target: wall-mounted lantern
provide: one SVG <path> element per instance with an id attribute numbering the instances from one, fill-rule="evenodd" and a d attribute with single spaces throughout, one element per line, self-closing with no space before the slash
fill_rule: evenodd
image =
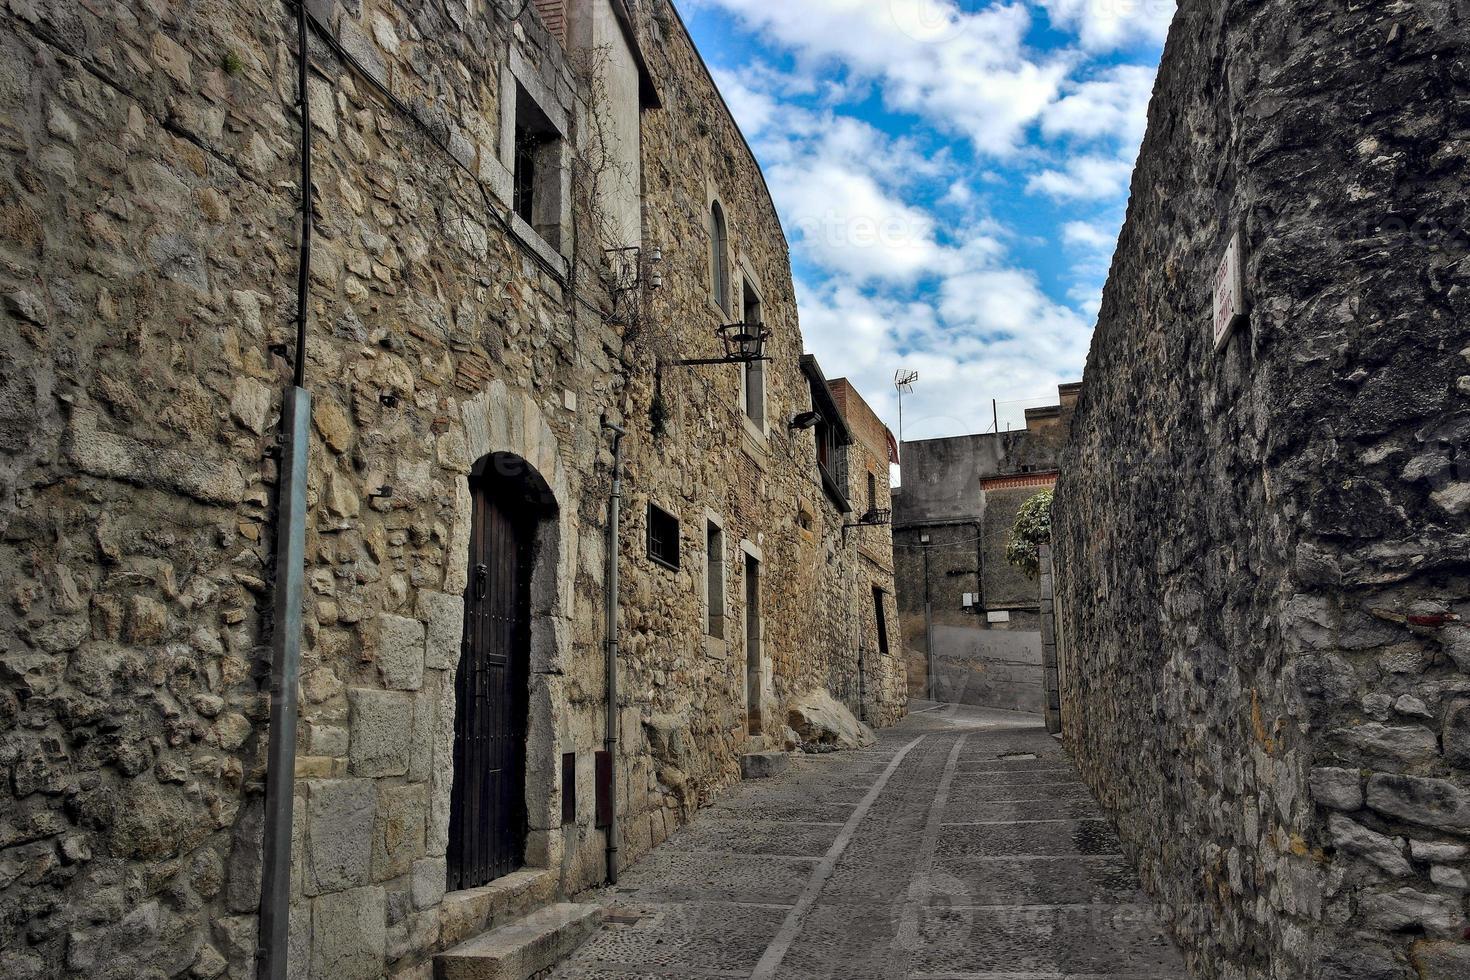
<path id="1" fill-rule="evenodd" d="M 692 366 L 722 364 L 747 364 L 771 359 L 764 354 L 764 342 L 771 336 L 771 332 L 758 323 L 740 323 L 725 324 L 714 331 L 725 347 L 725 356 L 716 358 L 687 359 L 670 362 L 675 366 Z"/>
<path id="2" fill-rule="evenodd" d="M 817 411 L 806 411 L 795 416 L 788 424 L 788 429 L 792 431 L 806 431 L 814 427 L 823 421 L 823 416 Z"/>

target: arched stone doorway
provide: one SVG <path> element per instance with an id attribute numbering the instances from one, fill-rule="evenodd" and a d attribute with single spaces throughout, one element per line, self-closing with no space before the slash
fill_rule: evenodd
<path id="1" fill-rule="evenodd" d="M 536 604 L 532 601 L 541 562 L 555 562 L 557 502 L 548 482 L 523 457 L 506 451 L 483 455 L 469 473 L 470 512 L 463 643 L 455 678 L 454 775 L 451 791 L 447 867 L 449 890 L 474 889 L 525 865 L 530 819 L 527 804 L 527 758 L 531 721 L 532 635 Z"/>

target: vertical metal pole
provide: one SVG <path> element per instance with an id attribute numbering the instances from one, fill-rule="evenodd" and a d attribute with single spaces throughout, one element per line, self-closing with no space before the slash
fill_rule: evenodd
<path id="1" fill-rule="evenodd" d="M 274 616 L 272 642 L 271 701 L 267 765 L 259 931 L 260 977 L 264 980 L 284 980 L 287 971 L 294 780 L 304 579 L 305 528 L 307 509 L 307 472 L 311 410 L 309 392 L 293 386 L 284 397 L 281 427 L 284 439 L 278 504 Z"/>
<path id="2" fill-rule="evenodd" d="M 926 697 L 930 700 L 936 700 L 934 669 L 934 647 L 930 580 L 929 543 L 923 543 L 924 585 L 925 598 L 924 605 L 926 644 Z"/>
<path id="3" fill-rule="evenodd" d="M 1041 545 L 1038 550 L 1039 584 L 1039 616 L 1041 623 L 1044 708 L 1044 721 L 1048 732 L 1055 734 L 1061 731 L 1058 660 L 1056 642 L 1054 588 L 1054 575 L 1050 545 Z"/>
<path id="4" fill-rule="evenodd" d="M 621 440 L 625 431 L 604 419 L 603 426 L 613 432 L 613 463 L 608 518 L 606 592 L 606 688 L 607 692 L 605 748 L 608 758 L 609 780 L 609 802 L 606 835 L 607 884 L 616 884 L 618 875 L 617 761 L 619 713 L 617 684 L 619 577 L 619 537 L 621 486 Z"/>
<path id="5" fill-rule="evenodd" d="M 293 383 L 283 397 L 281 425 L 281 466 L 278 490 L 275 588 L 272 643 L 271 701 L 262 850 L 262 872 L 257 952 L 259 977 L 263 980 L 285 980 L 288 962 L 292 833 L 302 618 L 311 398 L 304 388 L 312 234 L 311 118 L 308 91 L 309 56 L 305 2 L 299 2 L 296 13 L 297 43 L 297 82 L 301 129 L 300 176 L 301 239 L 298 264 L 296 342 Z"/>

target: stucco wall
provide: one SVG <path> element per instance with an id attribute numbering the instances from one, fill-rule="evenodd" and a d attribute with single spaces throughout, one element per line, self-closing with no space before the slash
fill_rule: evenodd
<path id="1" fill-rule="evenodd" d="M 1462 221 L 1466 199 L 1467 18 L 1463 3 L 1347 4 L 1184 2 L 1164 55 L 1126 221 L 1106 290 L 1054 512 L 1062 713 L 1067 744 L 1122 836 L 1200 977 L 1449 978 L 1470 975 L 1470 947 L 1463 942 L 1470 805 L 1467 735 L 1470 496 L 1464 453 L 1470 434 L 1470 295 L 1458 284 L 1470 270 Z M 1245 240 L 1250 319 L 1218 353 L 1213 342 L 1211 292 L 1216 266 L 1237 227 Z"/>

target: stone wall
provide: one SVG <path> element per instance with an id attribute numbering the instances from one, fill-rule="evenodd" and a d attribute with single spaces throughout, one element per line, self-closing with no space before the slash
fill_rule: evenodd
<path id="1" fill-rule="evenodd" d="M 604 833 L 594 826 L 593 753 L 602 747 L 604 541 L 610 457 L 600 418 L 626 425 L 620 796 L 626 860 L 638 856 L 739 773 L 738 753 L 766 743 L 745 733 L 744 655 L 705 643 L 698 574 L 706 509 L 727 521 L 727 603 L 742 609 L 740 541 L 764 559 L 764 691 L 773 742 L 789 699 L 855 670 L 868 577 L 819 488 L 810 436 L 787 435 L 784 418 L 808 405 L 786 248 L 758 171 L 671 7 L 646 4 L 636 24 L 665 105 L 642 112 L 643 238 L 664 247 L 666 288 L 618 293 L 590 196 L 603 184 L 580 170 L 592 87 L 531 9 L 513 25 L 500 5 L 472 0 L 313 0 L 314 250 L 306 379 L 314 398 L 290 973 L 303 977 L 429 976 L 429 956 L 476 925 L 443 904 L 472 465 L 492 453 L 513 454 L 551 490 L 557 515 L 540 530 L 532 628 L 526 860 L 568 893 L 602 881 Z M 296 306 L 298 172 L 295 25 L 289 6 L 256 0 L 101 4 L 10 0 L 0 15 L 0 264 L 5 371 L 0 379 L 0 767 L 0 944 L 9 976 L 254 976 L 277 460 L 271 455 Z M 742 265 L 759 278 L 774 331 L 769 434 L 747 440 L 735 410 L 738 368 L 678 369 L 653 370 L 669 353 L 712 354 L 704 256 L 705 172 L 722 187 Z M 567 209 L 533 228 L 511 212 L 513 92 L 521 88 L 565 132 Z M 652 498 L 684 519 L 682 570 L 673 574 L 645 558 L 643 505 Z M 561 822 L 560 755 L 576 753 L 576 817 Z M 899 684 L 883 682 L 872 717 L 891 720 L 903 711 Z M 900 677 L 896 660 L 871 669 Z M 805 505 L 813 527 L 794 531 Z"/>
<path id="2" fill-rule="evenodd" d="M 898 558 L 898 603 L 903 623 L 910 695 L 920 696 L 932 674 L 933 696 L 944 701 L 1040 713 L 1043 703 L 1038 582 L 1007 562 L 1005 552 L 1018 509 L 1030 498 L 1053 484 L 1079 383 L 1060 386 L 1058 405 L 1026 410 L 1027 429 L 908 442 L 903 445 L 904 484 L 895 509 L 894 545 Z M 932 604 L 928 624 L 925 620 L 925 594 Z"/>
<path id="3" fill-rule="evenodd" d="M 855 587 L 856 620 L 860 632 L 857 644 L 864 653 L 861 690 L 856 692 L 859 704 L 847 703 L 861 719 L 876 725 L 888 725 L 900 718 L 899 707 L 908 700 L 907 671 L 902 659 L 902 631 L 896 593 L 894 551 L 891 524 L 849 528 L 846 538 L 855 544 L 860 561 Z M 855 512 L 848 519 L 852 522 L 873 511 L 876 520 L 891 519 L 893 506 L 890 471 L 891 452 L 896 443 L 890 431 L 847 378 L 831 381 L 832 394 L 855 439 L 847 454 L 848 495 Z M 884 636 L 878 636 L 880 601 Z"/>
<path id="4" fill-rule="evenodd" d="M 1464 447 L 1470 443 L 1470 259 L 1465 232 L 1470 25 L 1464 3 L 1316 4 L 1217 0 L 1182 3 L 1165 51 L 1126 221 L 1104 298 L 1055 508 L 1055 562 L 1065 742 L 1141 867 L 1145 888 L 1166 907 L 1198 977 L 1457 979 L 1470 974 L 1470 948 L 1464 941 L 1470 837 L 1470 757 L 1465 753 L 1470 683 L 1470 492 Z M 1244 239 L 1250 317 L 1217 352 L 1212 327 L 1212 279 L 1235 229 Z"/>

